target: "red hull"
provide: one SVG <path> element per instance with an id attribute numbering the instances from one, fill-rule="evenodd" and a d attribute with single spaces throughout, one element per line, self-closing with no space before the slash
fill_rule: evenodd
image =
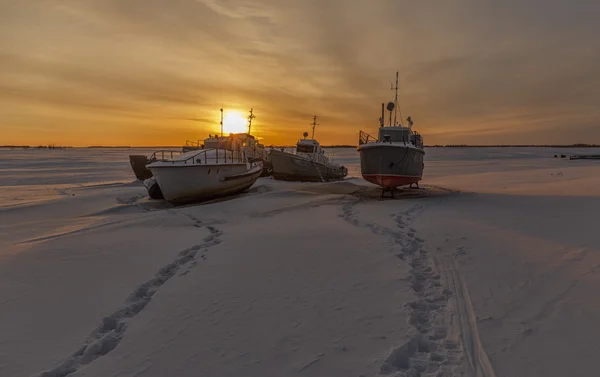
<path id="1" fill-rule="evenodd" d="M 368 181 L 372 183 L 387 189 L 418 183 L 421 177 L 411 176 L 386 175 L 376 174 L 363 174 L 363 178 Z"/>

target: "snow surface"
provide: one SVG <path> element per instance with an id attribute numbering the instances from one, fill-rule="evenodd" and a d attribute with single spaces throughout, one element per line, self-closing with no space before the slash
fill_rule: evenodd
<path id="1" fill-rule="evenodd" d="M 334 183 L 293 183 L 261 178 L 247 193 L 225 200 L 177 207 L 148 199 L 142 183 L 134 181 L 127 155 L 152 153 L 150 149 L 0 150 L 0 376 L 149 376 L 584 376 L 595 375 L 600 306 L 594 298 L 600 286 L 600 237 L 595 220 L 600 209 L 600 161 L 553 159 L 553 154 L 595 153 L 599 151 L 539 148 L 427 149 L 424 189 L 406 191 L 395 200 L 379 198 L 378 189 L 359 178 L 358 152 L 351 149 L 334 149 L 334 162 L 347 165 L 350 179 Z"/>

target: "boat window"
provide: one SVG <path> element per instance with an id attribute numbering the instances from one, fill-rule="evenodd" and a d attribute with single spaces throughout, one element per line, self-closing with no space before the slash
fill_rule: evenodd
<path id="1" fill-rule="evenodd" d="M 313 153 L 314 151 L 314 146 L 308 145 L 298 145 L 297 148 L 297 152 L 302 153 Z"/>
<path id="2" fill-rule="evenodd" d="M 209 168 L 207 172 L 207 174 L 210 174 L 211 173 L 211 169 Z"/>

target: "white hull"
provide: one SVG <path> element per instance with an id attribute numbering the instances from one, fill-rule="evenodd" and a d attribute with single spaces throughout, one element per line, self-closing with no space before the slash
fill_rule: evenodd
<path id="1" fill-rule="evenodd" d="M 180 165 L 158 162 L 148 166 L 156 179 L 165 199 L 173 203 L 184 203 L 210 199 L 223 196 L 232 195 L 244 191 L 254 184 L 262 172 L 262 164 L 237 163 L 215 164 L 194 164 Z"/>

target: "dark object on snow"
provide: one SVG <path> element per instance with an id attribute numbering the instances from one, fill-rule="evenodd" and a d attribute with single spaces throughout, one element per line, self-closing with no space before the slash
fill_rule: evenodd
<path id="1" fill-rule="evenodd" d="M 155 199 L 164 199 L 164 196 L 158 184 L 158 183 L 154 177 L 145 180 L 144 183 L 150 197 L 150 198 Z"/>
<path id="2" fill-rule="evenodd" d="M 152 172 L 145 167 L 149 162 L 148 156 L 140 155 L 130 155 L 129 157 L 131 166 L 134 173 L 137 179 L 142 181 L 150 178 L 153 176 Z"/>
<path id="3" fill-rule="evenodd" d="M 587 159 L 600 160 L 600 155 L 573 155 L 569 157 L 570 160 Z"/>

